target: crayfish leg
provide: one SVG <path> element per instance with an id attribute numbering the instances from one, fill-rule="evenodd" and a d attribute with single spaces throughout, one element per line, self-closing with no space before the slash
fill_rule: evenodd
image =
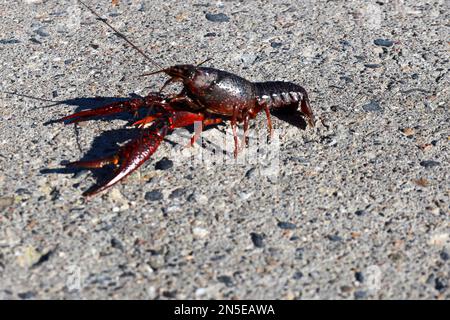
<path id="1" fill-rule="evenodd" d="M 238 106 L 234 106 L 233 109 L 233 114 L 231 119 L 231 123 L 234 141 L 235 148 L 234 149 L 234 157 L 236 160 L 239 151 L 239 147 L 237 131 L 237 122 Z"/>
<path id="2" fill-rule="evenodd" d="M 248 145 L 247 137 L 248 139 L 249 122 L 250 116 L 247 114 L 244 118 L 244 132 L 243 143 L 243 147 L 244 147 Z"/>
<path id="3" fill-rule="evenodd" d="M 269 108 L 267 104 L 264 105 L 264 110 L 266 115 L 268 124 L 269 138 L 271 139 L 273 136 L 273 130 L 272 123 L 271 119 L 270 112 Z"/>
<path id="4" fill-rule="evenodd" d="M 221 118 L 216 118 L 208 117 L 203 120 L 198 127 L 194 127 L 194 134 L 191 138 L 190 143 L 186 146 L 188 146 L 192 147 L 195 143 L 200 137 L 204 127 L 212 125 L 219 124 L 223 122 L 223 119 Z"/>
<path id="5" fill-rule="evenodd" d="M 144 127 L 145 125 L 154 121 L 162 116 L 161 112 L 151 116 L 148 116 L 144 118 L 133 123 L 132 126 Z"/>
<path id="6" fill-rule="evenodd" d="M 65 164 L 66 167 L 70 167 L 89 168 L 100 168 L 106 165 L 112 164 L 117 165 L 119 160 L 118 156 L 114 154 L 114 156 L 93 160 L 87 161 L 80 161 L 72 162 Z"/>
<path id="7" fill-rule="evenodd" d="M 300 111 L 306 116 L 308 124 L 310 127 L 314 127 L 315 123 L 315 120 L 314 115 L 310 106 L 309 100 L 306 96 L 301 102 Z"/>

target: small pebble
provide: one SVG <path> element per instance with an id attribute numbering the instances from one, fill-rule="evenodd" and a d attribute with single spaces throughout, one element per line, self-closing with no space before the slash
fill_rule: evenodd
<path id="1" fill-rule="evenodd" d="M 411 128 L 407 127 L 408 128 L 405 128 L 401 130 L 404 135 L 408 137 L 413 136 L 415 134 L 415 130 Z"/>
<path id="2" fill-rule="evenodd" d="M 22 188 L 20 188 L 15 191 L 16 194 L 21 196 L 26 195 L 31 195 L 31 193 L 28 189 Z"/>
<path id="3" fill-rule="evenodd" d="M 434 282 L 435 278 L 434 274 L 430 274 L 427 279 L 426 282 L 426 284 L 430 285 L 431 284 Z"/>
<path id="4" fill-rule="evenodd" d="M 13 204 L 14 204 L 14 198 L 12 197 L 0 197 L 0 211 L 1 211 L 10 206 Z"/>
<path id="5" fill-rule="evenodd" d="M 1 39 L 0 42 L 0 44 L 15 44 L 20 43 L 20 41 L 16 39 Z"/>
<path id="6" fill-rule="evenodd" d="M 218 276 L 217 279 L 219 282 L 224 283 L 227 287 L 231 287 L 233 286 L 233 282 L 231 277 L 224 275 L 220 276 Z"/>
<path id="7" fill-rule="evenodd" d="M 153 191 L 146 192 L 144 198 L 148 201 L 157 201 L 163 199 L 163 195 L 161 191 L 157 190 L 151 190 Z"/>
<path id="8" fill-rule="evenodd" d="M 253 232 L 250 234 L 251 238 L 251 239 L 255 247 L 260 248 L 264 247 L 263 236 L 259 234 Z"/>
<path id="9" fill-rule="evenodd" d="M 342 237 L 341 237 L 338 235 L 329 235 L 327 236 L 328 240 L 335 242 L 340 241 L 342 241 Z"/>
<path id="10" fill-rule="evenodd" d="M 162 295 L 166 298 L 176 298 L 176 290 L 172 291 L 163 291 Z"/>
<path id="11" fill-rule="evenodd" d="M 203 194 L 191 194 L 188 199 L 189 201 L 193 201 L 194 200 L 198 203 L 202 205 L 206 205 L 207 204 L 209 200 L 207 196 Z"/>
<path id="12" fill-rule="evenodd" d="M 57 188 L 53 188 L 51 192 L 50 193 L 51 199 L 52 201 L 56 201 L 60 196 L 60 192 Z"/>
<path id="13" fill-rule="evenodd" d="M 330 110 L 334 112 L 337 112 L 339 109 L 339 107 L 335 105 L 334 105 L 330 107 Z"/>
<path id="14" fill-rule="evenodd" d="M 26 300 L 31 299 L 35 296 L 35 292 L 31 291 L 26 291 L 28 292 L 19 293 L 18 296 L 20 298 Z"/>
<path id="15" fill-rule="evenodd" d="M 349 41 L 345 40 L 339 40 L 339 43 L 344 47 L 351 46 L 351 43 Z"/>
<path id="16" fill-rule="evenodd" d="M 352 291 L 354 289 L 350 286 L 345 285 L 340 287 L 341 292 L 346 293 L 348 293 Z"/>
<path id="17" fill-rule="evenodd" d="M 446 289 L 448 285 L 447 286 L 447 281 L 444 279 L 439 277 L 435 279 L 435 289 L 441 292 L 446 290 L 444 289 Z"/>
<path id="18" fill-rule="evenodd" d="M 386 47 L 390 47 L 395 43 L 391 40 L 387 39 L 376 39 L 375 41 L 374 39 L 374 44 L 378 46 Z"/>
<path id="19" fill-rule="evenodd" d="M 42 27 L 38 28 L 36 31 L 35 29 L 35 33 L 42 37 L 46 37 L 50 36 L 50 35 L 44 27 Z"/>
<path id="20" fill-rule="evenodd" d="M 251 53 L 245 53 L 241 55 L 241 61 L 245 64 L 252 64 L 256 61 L 257 57 L 255 54 Z"/>
<path id="21" fill-rule="evenodd" d="M 207 292 L 206 288 L 198 288 L 197 290 L 196 288 L 195 295 L 196 297 L 200 297 L 205 295 Z"/>
<path id="22" fill-rule="evenodd" d="M 304 249 L 305 248 L 296 248 L 295 255 L 294 254 L 295 259 L 299 259 L 299 260 L 303 259 Z"/>
<path id="23" fill-rule="evenodd" d="M 365 64 L 363 65 L 367 68 L 374 69 L 379 68 L 382 66 L 379 64 Z"/>
<path id="24" fill-rule="evenodd" d="M 450 236 L 448 232 L 443 232 L 445 233 L 438 233 L 431 235 L 429 242 L 429 244 L 433 245 L 434 246 L 442 246 L 448 242 Z"/>
<path id="25" fill-rule="evenodd" d="M 239 192 L 239 197 L 243 200 L 245 201 L 246 200 L 250 199 L 252 197 L 253 193 L 254 192 Z"/>
<path id="26" fill-rule="evenodd" d="M 150 266 L 153 270 L 157 270 L 161 268 L 165 265 L 165 261 L 163 256 L 158 254 L 159 255 L 154 255 L 150 256 L 148 262 Z"/>
<path id="27" fill-rule="evenodd" d="M 153 300 L 154 298 L 155 300 L 157 296 L 157 292 L 155 287 L 154 286 L 150 286 L 147 290 L 148 299 Z"/>
<path id="28" fill-rule="evenodd" d="M 214 22 L 227 22 L 230 20 L 228 16 L 226 14 L 222 13 L 214 14 L 210 13 L 206 13 L 205 17 L 206 17 L 207 20 Z"/>
<path id="29" fill-rule="evenodd" d="M 214 32 L 210 32 L 208 33 L 207 33 L 203 36 L 206 37 L 215 37 L 217 34 Z"/>
<path id="30" fill-rule="evenodd" d="M 282 43 L 280 42 L 272 42 L 270 43 L 272 48 L 278 48 L 282 46 Z"/>
<path id="31" fill-rule="evenodd" d="M 347 83 L 352 83 L 353 81 L 354 80 L 350 77 L 346 76 L 342 76 L 341 75 L 340 80 L 343 80 Z"/>
<path id="32" fill-rule="evenodd" d="M 167 157 L 163 157 L 162 159 L 158 161 L 155 165 L 155 169 L 158 170 L 165 170 L 169 169 L 173 167 L 173 161 L 169 160 Z"/>
<path id="33" fill-rule="evenodd" d="M 355 291 L 354 294 L 354 298 L 357 299 L 363 299 L 367 298 L 367 292 L 365 291 Z"/>
<path id="34" fill-rule="evenodd" d="M 192 230 L 194 237 L 199 238 L 205 238 L 209 233 L 209 231 L 207 229 L 199 227 L 194 227 Z"/>
<path id="35" fill-rule="evenodd" d="M 186 192 L 185 188 L 178 188 L 174 190 L 173 190 L 169 196 L 169 199 L 173 199 L 182 197 Z"/>
<path id="36" fill-rule="evenodd" d="M 440 258 L 444 261 L 448 261 L 450 256 L 449 255 L 446 251 L 441 251 L 440 254 Z"/>
<path id="37" fill-rule="evenodd" d="M 356 212 L 355 210 L 355 215 L 360 216 L 366 215 L 367 212 L 364 210 L 357 210 Z"/>
<path id="38" fill-rule="evenodd" d="M 115 17 L 120 16 L 121 13 L 119 12 L 112 12 L 108 15 L 111 17 Z"/>
<path id="39" fill-rule="evenodd" d="M 245 175 L 246 178 L 250 179 L 255 177 L 257 172 L 256 169 L 257 168 L 252 168 L 248 170 Z"/>
<path id="40" fill-rule="evenodd" d="M 182 208 L 178 205 L 170 205 L 170 206 L 162 208 L 163 212 L 164 216 L 165 215 L 180 211 L 181 209 Z"/>
<path id="41" fill-rule="evenodd" d="M 54 254 L 55 250 L 49 250 L 49 251 L 42 255 L 41 256 L 38 260 L 38 261 L 33 264 L 32 267 L 36 267 L 48 261 L 53 254 Z"/>
<path id="42" fill-rule="evenodd" d="M 364 282 L 364 276 L 362 272 L 355 272 L 355 279 L 359 282 L 361 283 Z"/>
<path id="43" fill-rule="evenodd" d="M 296 225 L 292 223 L 288 222 L 283 222 L 281 221 L 277 223 L 277 226 L 282 229 L 284 229 L 291 230 L 296 228 Z"/>
<path id="44" fill-rule="evenodd" d="M 367 112 L 382 112 L 383 110 L 380 106 L 378 102 L 373 100 L 367 104 L 363 106 L 362 107 L 363 110 Z"/>
<path id="45" fill-rule="evenodd" d="M 293 275 L 293 279 L 298 280 L 302 278 L 303 277 L 303 273 L 299 271 L 298 271 Z"/>
<path id="46" fill-rule="evenodd" d="M 37 44 L 42 44 L 40 41 L 33 37 L 29 39 L 32 43 Z"/>
<path id="47" fill-rule="evenodd" d="M 122 251 L 124 250 L 124 247 L 122 243 L 118 239 L 114 238 L 112 238 L 111 241 L 111 246 L 116 249 L 118 249 Z"/>
<path id="48" fill-rule="evenodd" d="M 437 166 L 441 165 L 440 164 L 439 162 L 432 160 L 423 160 L 425 161 L 421 161 L 420 164 L 423 167 L 427 168 L 431 168 Z"/>

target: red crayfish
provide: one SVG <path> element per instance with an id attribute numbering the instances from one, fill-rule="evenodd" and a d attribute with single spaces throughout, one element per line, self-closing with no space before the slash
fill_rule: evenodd
<path id="1" fill-rule="evenodd" d="M 134 123 L 142 128 L 139 136 L 122 147 L 114 155 L 95 160 L 67 163 L 71 167 L 98 168 L 111 164 L 118 166 L 113 175 L 105 182 L 84 193 L 87 196 L 95 194 L 108 188 L 120 181 L 143 164 L 156 150 L 166 135 L 176 128 L 186 127 L 198 122 L 205 126 L 221 123 L 225 120 L 230 119 L 233 132 L 235 146 L 234 157 L 238 154 L 238 139 L 236 127 L 238 122 L 243 123 L 245 144 L 250 119 L 254 119 L 260 111 L 265 110 L 270 135 L 272 129 L 270 110 L 285 109 L 292 111 L 299 110 L 305 117 L 309 125 L 313 128 L 315 121 L 306 90 L 302 87 L 293 83 L 276 81 L 272 82 L 251 82 L 241 77 L 231 73 L 213 68 L 185 64 L 168 67 L 145 75 L 164 73 L 171 77 L 166 82 L 163 87 L 172 82 L 182 82 L 183 88 L 180 93 L 174 96 L 167 97 L 161 94 L 151 94 L 143 98 L 135 98 L 122 102 L 118 102 L 94 109 L 78 112 L 60 119 L 69 123 L 76 123 L 96 116 L 109 115 L 125 111 L 136 114 L 140 108 L 157 108 L 159 111 Z M 159 65 L 151 59 L 91 8 L 81 1 L 79 2 L 86 7 L 104 23 L 155 65 Z M 197 133 L 191 139 L 192 145 L 198 137 Z M 152 124 L 144 128 L 144 124 Z"/>

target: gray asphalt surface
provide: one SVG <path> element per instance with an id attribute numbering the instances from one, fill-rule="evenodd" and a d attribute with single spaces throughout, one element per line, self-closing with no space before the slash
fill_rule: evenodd
<path id="1" fill-rule="evenodd" d="M 138 75 L 156 69 L 74 1 L 0 1 L 0 83 L 0 299 L 45 299 L 49 298 L 230 299 L 446 299 L 450 298 L 449 120 L 449 1 L 440 1 L 252 1 L 123 1 L 113 8 L 111 1 L 95 1 L 95 9 L 163 66 L 199 62 L 212 57 L 205 65 L 233 72 L 253 81 L 283 80 L 298 83 L 308 90 L 318 122 L 315 128 L 300 128 L 297 114 L 286 118 L 273 116 L 276 137 L 253 157 L 242 156 L 237 164 L 229 156 L 215 164 L 208 160 L 212 150 L 231 149 L 229 123 L 203 132 L 203 144 L 184 149 L 191 133 L 185 130 L 177 131 L 138 172 L 103 194 L 87 201 L 80 194 L 111 170 L 66 172 L 60 162 L 109 154 L 136 133 L 127 125 L 132 118 L 124 116 L 85 122 L 79 125 L 44 124 L 74 112 L 159 89 L 166 79 L 162 74 L 141 79 Z M 253 134 L 265 136 L 268 127 L 263 113 L 250 125 Z M 180 89 L 172 86 L 167 93 Z"/>

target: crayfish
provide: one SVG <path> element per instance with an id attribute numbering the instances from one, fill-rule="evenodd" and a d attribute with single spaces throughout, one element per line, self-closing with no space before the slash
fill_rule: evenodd
<path id="1" fill-rule="evenodd" d="M 172 82 L 181 82 L 183 87 L 179 94 L 172 96 L 165 96 L 160 93 L 154 93 L 142 98 L 135 98 L 121 102 L 117 102 L 98 108 L 78 112 L 60 119 L 68 123 L 75 123 L 86 120 L 92 117 L 115 114 L 121 112 L 129 112 L 135 114 L 142 108 L 155 108 L 159 111 L 134 123 L 141 128 L 139 136 L 119 149 L 116 154 L 96 160 L 71 162 L 66 165 L 70 167 L 97 168 L 112 164 L 117 166 L 112 176 L 105 182 L 84 193 L 86 197 L 105 190 L 120 181 L 142 165 L 155 152 L 165 136 L 175 129 L 192 125 L 196 122 L 200 122 L 203 127 L 220 123 L 226 120 L 231 120 L 234 142 L 234 157 L 238 156 L 239 146 L 236 123 L 243 123 L 245 145 L 250 120 L 255 118 L 260 111 L 264 110 L 267 119 L 269 135 L 273 130 L 269 111 L 284 109 L 292 112 L 299 110 L 312 128 L 315 123 L 314 117 L 306 90 L 302 87 L 293 83 L 277 81 L 269 82 L 251 82 L 235 74 L 213 68 L 184 64 L 167 67 L 145 75 L 164 73 L 170 77 L 166 82 L 163 87 Z M 112 26 L 91 8 L 81 1 L 80 2 L 110 28 L 155 65 L 160 66 Z M 192 145 L 198 137 L 197 132 L 191 139 Z"/>

